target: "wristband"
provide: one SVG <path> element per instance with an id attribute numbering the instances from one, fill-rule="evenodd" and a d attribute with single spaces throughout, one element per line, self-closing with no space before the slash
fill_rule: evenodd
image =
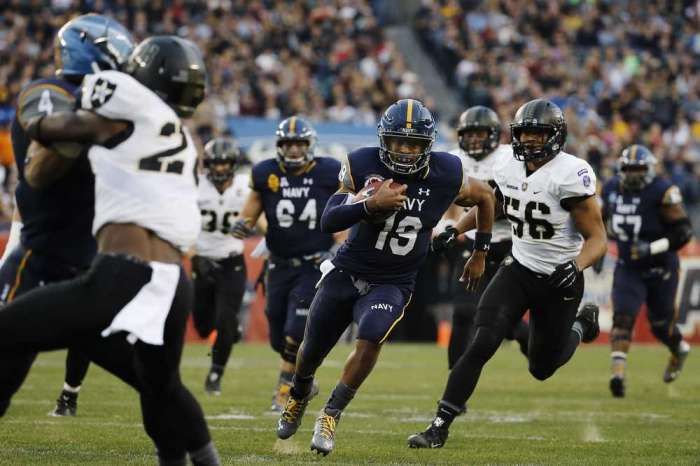
<path id="1" fill-rule="evenodd" d="M 488 252 L 490 248 L 490 244 L 492 235 L 490 232 L 481 232 L 477 231 L 475 235 L 474 246 L 474 251 L 479 251 Z"/>
<path id="2" fill-rule="evenodd" d="M 649 250 L 651 255 L 659 254 L 668 251 L 670 248 L 670 242 L 668 238 L 662 238 L 655 241 L 651 242 L 649 246 L 650 246 Z"/>

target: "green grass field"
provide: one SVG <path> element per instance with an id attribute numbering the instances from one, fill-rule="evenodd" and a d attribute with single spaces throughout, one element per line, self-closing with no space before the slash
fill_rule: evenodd
<path id="1" fill-rule="evenodd" d="M 350 346 L 339 345 L 318 373 L 322 394 L 312 402 L 300 431 L 290 441 L 277 441 L 274 430 L 277 417 L 266 411 L 276 376 L 276 359 L 265 345 L 244 345 L 235 347 L 231 366 L 225 376 L 220 397 L 205 396 L 202 385 L 208 367 L 207 348 L 201 345 L 188 345 L 182 366 L 184 380 L 202 404 L 214 439 L 225 464 L 464 464 L 700 464 L 700 354 L 691 354 L 682 377 L 672 385 L 664 385 L 660 378 L 667 358 L 665 350 L 658 346 L 634 346 L 629 365 L 627 399 L 611 399 L 607 387 L 609 361 L 607 346 L 582 347 L 571 362 L 547 382 L 538 382 L 527 373 L 526 362 L 514 346 L 504 346 L 486 368 L 470 404 L 470 412 L 454 423 L 448 443 L 442 450 L 413 450 L 406 448 L 406 436 L 427 426 L 443 388 L 447 372 L 445 351 L 432 345 L 394 345 L 387 345 L 376 369 L 343 416 L 338 429 L 336 451 L 324 459 L 308 451 L 313 420 L 334 385 Z M 64 419 L 47 417 L 62 384 L 64 352 L 41 355 L 6 417 L 1 420 L 0 464 L 19 465 L 154 464 L 153 447 L 142 428 L 136 393 L 97 367 L 91 367 L 80 397 L 78 417 Z"/>

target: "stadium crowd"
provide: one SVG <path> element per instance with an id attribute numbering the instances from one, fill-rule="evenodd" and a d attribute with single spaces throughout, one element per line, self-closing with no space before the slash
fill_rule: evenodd
<path id="1" fill-rule="evenodd" d="M 177 34 L 193 40 L 204 51 L 210 76 L 209 97 L 200 107 L 195 119 L 204 137 L 225 131 L 226 116 L 256 116 L 277 119 L 300 112 L 312 119 L 375 124 L 379 113 L 396 99 L 410 96 L 426 99 L 424 91 L 416 75 L 408 70 L 396 46 L 386 38 L 369 0 L 332 0 L 320 2 L 282 2 L 266 0 L 201 0 L 141 1 L 99 0 L 95 1 L 61 0 L 26 2 L 17 0 L 3 3 L 0 13 L 0 150 L 5 158 L 0 161 L 7 168 L 13 163 L 9 146 L 9 123 L 14 100 L 23 86 L 33 79 L 53 75 L 53 38 L 59 27 L 75 15 L 91 11 L 112 16 L 130 29 L 138 41 L 152 34 Z M 5 207 L 12 198 L 6 194 Z"/>
<path id="2" fill-rule="evenodd" d="M 588 160 L 602 178 L 610 176 L 622 149 L 633 142 L 646 144 L 662 161 L 661 167 L 682 190 L 687 203 L 696 204 L 700 201 L 700 33 L 700 5 L 690 1 L 565 1 L 543 0 L 524 2 L 513 0 L 463 1 L 453 0 L 425 0 L 415 15 L 414 28 L 438 68 L 451 85 L 459 89 L 465 106 L 486 105 L 496 109 L 504 123 L 509 122 L 517 108 L 528 100 L 545 95 L 565 110 L 569 129 L 568 150 Z"/>

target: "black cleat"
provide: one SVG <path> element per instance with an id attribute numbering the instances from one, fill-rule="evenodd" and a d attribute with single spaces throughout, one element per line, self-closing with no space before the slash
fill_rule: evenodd
<path id="1" fill-rule="evenodd" d="M 612 396 L 616 398 L 623 398 L 625 395 L 625 385 L 624 378 L 617 376 L 612 376 L 609 383 L 609 386 Z"/>
<path id="2" fill-rule="evenodd" d="M 206 377 L 204 386 L 206 394 L 218 396 L 221 394 L 221 374 L 216 372 L 210 371 Z"/>
<path id="3" fill-rule="evenodd" d="M 582 338 L 582 343 L 588 343 L 593 341 L 600 335 L 600 328 L 598 323 L 599 311 L 598 306 L 592 303 L 586 303 L 579 311 L 576 317 L 576 321 L 580 322 L 584 328 Z"/>
<path id="4" fill-rule="evenodd" d="M 677 353 L 671 355 L 663 376 L 663 381 L 666 383 L 670 383 L 677 379 L 680 374 L 683 367 L 684 363 L 687 358 L 690 351 L 690 346 L 687 342 L 682 340 L 679 345 Z"/>
<path id="5" fill-rule="evenodd" d="M 408 439 L 408 446 L 411 448 L 442 448 L 447 440 L 449 432 L 447 428 L 435 426 L 436 422 L 435 421 L 423 432 L 411 435 Z M 436 418 L 437 420 L 441 418 Z"/>
<path id="6" fill-rule="evenodd" d="M 49 414 L 49 416 L 61 417 L 66 416 L 76 416 L 77 410 L 77 402 L 78 394 L 70 392 L 63 390 L 60 395 L 56 403 L 56 407 Z"/>

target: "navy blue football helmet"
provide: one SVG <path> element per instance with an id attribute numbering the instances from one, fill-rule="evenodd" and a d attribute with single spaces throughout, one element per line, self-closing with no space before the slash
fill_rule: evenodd
<path id="1" fill-rule="evenodd" d="M 135 46 L 134 40 L 128 30 L 116 21 L 105 16 L 94 14 L 88 14 L 77 17 L 65 24 L 59 31 L 55 39 L 54 56 L 57 77 L 64 79 L 80 79 L 84 75 L 104 70 L 114 69 L 119 70 L 124 65 Z"/>
<path id="2" fill-rule="evenodd" d="M 514 155 L 517 160 L 526 162 L 547 159 L 556 156 L 562 149 L 566 141 L 567 133 L 567 125 L 562 110 L 554 103 L 545 99 L 536 99 L 526 103 L 519 108 L 511 125 L 511 143 Z M 535 132 L 543 132 L 547 134 L 547 138 L 544 144 L 536 146 L 522 143 L 520 139 L 524 130 Z"/>
<path id="3" fill-rule="evenodd" d="M 203 165 L 205 169 L 207 178 L 214 184 L 223 184 L 233 178 L 236 169 L 241 163 L 241 153 L 234 139 L 230 137 L 218 137 L 211 140 L 204 146 Z"/>
<path id="4" fill-rule="evenodd" d="M 315 130 L 307 120 L 297 116 L 292 116 L 282 121 L 277 128 L 276 133 L 277 158 L 280 164 L 287 169 L 292 170 L 297 169 L 306 165 L 312 161 L 314 157 L 314 151 L 317 139 L 317 134 Z M 303 157 L 290 157 L 288 153 L 288 149 L 284 143 L 294 141 L 307 142 L 307 147 L 303 151 Z"/>
<path id="5" fill-rule="evenodd" d="M 392 172 L 403 175 L 410 175 L 418 172 L 427 166 L 429 162 L 431 149 L 437 134 L 435 121 L 426 106 L 416 99 L 402 99 L 388 107 L 383 114 L 378 127 L 378 134 L 380 145 L 379 158 Z M 419 147 L 416 152 L 407 153 L 394 150 L 402 144 L 406 144 Z"/>
<path id="6" fill-rule="evenodd" d="M 618 171 L 624 188 L 633 191 L 639 191 L 652 182 L 656 174 L 656 169 L 657 159 L 648 148 L 642 145 L 634 144 L 624 149 L 618 161 Z"/>

